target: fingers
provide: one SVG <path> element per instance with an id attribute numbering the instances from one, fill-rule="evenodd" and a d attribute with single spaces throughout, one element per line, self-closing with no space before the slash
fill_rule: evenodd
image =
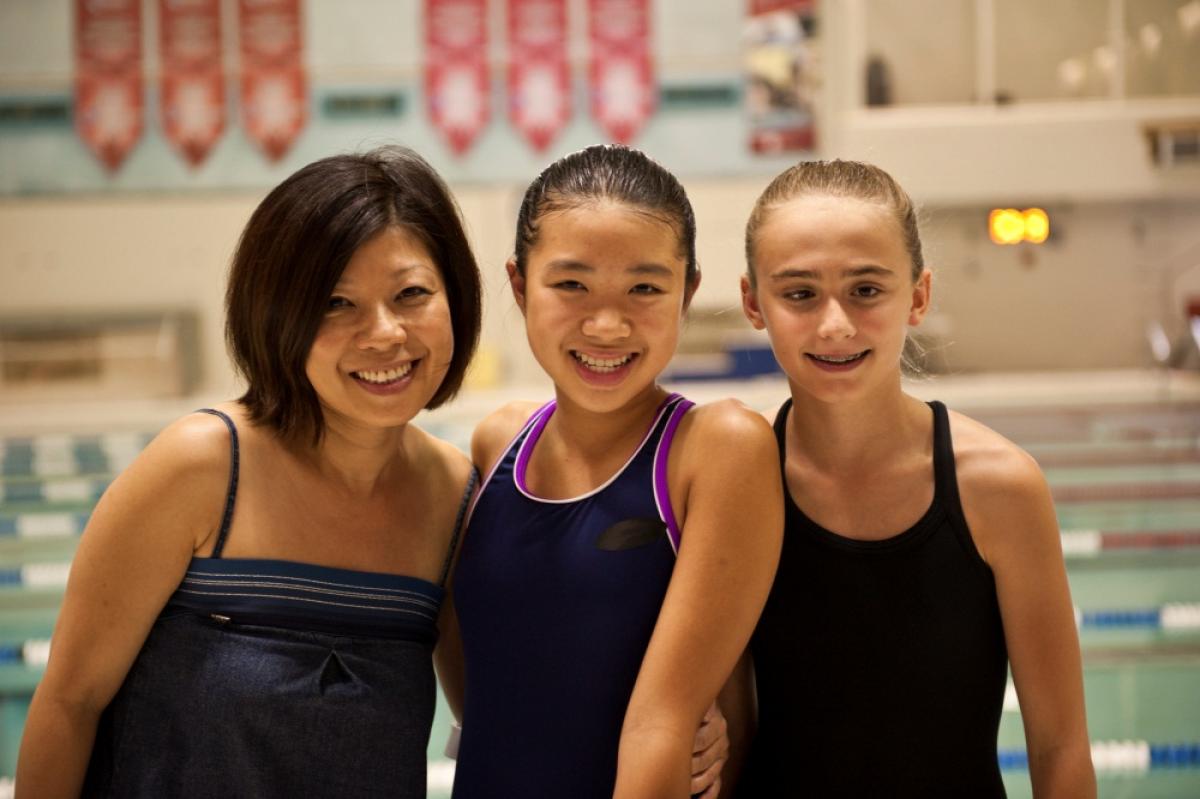
<path id="1" fill-rule="evenodd" d="M 708 769 L 714 764 L 728 759 L 730 743 L 728 737 L 722 732 L 721 736 L 705 749 L 693 753 L 691 763 L 691 774 L 698 774 Z"/>
<path id="2" fill-rule="evenodd" d="M 708 749 L 723 738 L 727 738 L 727 722 L 715 702 L 707 710 L 695 737 L 693 747 L 693 753 L 698 754 Z M 726 739 L 726 748 L 729 743 Z"/>
<path id="3" fill-rule="evenodd" d="M 722 785 L 719 773 L 717 773 L 713 782 L 706 787 L 699 776 L 693 778 L 690 790 L 690 795 L 702 799 L 717 799 Z"/>

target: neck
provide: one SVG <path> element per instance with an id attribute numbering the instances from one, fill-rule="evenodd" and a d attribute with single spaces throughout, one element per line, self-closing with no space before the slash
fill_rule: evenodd
<path id="1" fill-rule="evenodd" d="M 928 410 L 923 402 L 904 393 L 897 378 L 895 384 L 886 386 L 869 396 L 853 400 L 837 400 L 830 402 L 818 400 L 792 384 L 793 405 L 787 423 L 788 457 L 799 456 L 809 461 L 819 470 L 832 473 L 857 471 L 892 458 L 900 451 L 907 451 L 914 443 L 928 439 Z"/>
<path id="2" fill-rule="evenodd" d="M 368 496 L 405 461 L 405 446 L 407 425 L 393 428 L 372 428 L 359 425 L 326 412 L 323 439 L 314 447 L 306 447 L 301 455 L 321 475 L 353 496 Z"/>
<path id="3" fill-rule="evenodd" d="M 571 450 L 586 453 L 611 451 L 619 443 L 636 436 L 640 440 L 655 412 L 669 394 L 656 384 L 651 384 L 642 392 L 620 408 L 609 411 L 592 411 L 575 404 L 560 391 L 556 391 L 557 407 L 547 427 L 547 433 L 553 427 L 553 435 Z"/>

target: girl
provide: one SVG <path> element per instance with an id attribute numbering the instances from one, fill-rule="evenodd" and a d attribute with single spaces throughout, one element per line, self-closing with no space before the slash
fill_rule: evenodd
<path id="1" fill-rule="evenodd" d="M 431 654 L 447 566 L 472 468 L 466 457 L 408 423 L 423 408 L 439 406 L 456 394 L 475 345 L 480 321 L 480 279 L 453 199 L 434 171 L 410 150 L 388 147 L 363 155 L 330 157 L 299 170 L 269 194 L 248 222 L 235 255 L 227 295 L 227 335 L 234 360 L 249 386 L 241 398 L 181 419 L 165 429 L 104 494 L 82 536 L 53 638 L 53 653 L 30 708 L 16 776 L 18 796 L 223 797 L 425 797 L 426 749 L 436 696 Z"/>
<path id="2" fill-rule="evenodd" d="M 995 744 L 1009 661 L 1022 709 L 1035 796 L 1096 796 L 1084 710 L 1079 648 L 1052 500 L 1034 460 L 998 434 L 936 402 L 927 404 L 902 392 L 900 366 L 907 328 L 919 324 L 930 306 L 931 274 L 924 266 L 912 202 L 888 174 L 866 163 L 803 162 L 776 178 L 757 201 L 746 231 L 747 274 L 742 281 L 743 307 L 753 326 L 766 330 L 793 395 L 778 412 L 775 428 L 786 491 L 786 531 L 780 569 L 752 642 L 759 725 L 739 794 L 756 798 L 799 777 L 814 796 L 969 797 L 1004 796 Z"/>
<path id="3" fill-rule="evenodd" d="M 685 797 L 689 792 L 689 749 L 696 726 L 731 670 L 762 608 L 777 561 L 782 522 L 780 485 L 775 478 L 745 480 L 745 475 L 772 475 L 775 454 L 770 429 L 758 415 L 730 401 L 690 410 L 691 404 L 655 382 L 674 352 L 683 315 L 699 281 L 693 213 L 682 187 L 668 172 L 636 150 L 595 145 L 550 165 L 528 188 L 519 214 L 515 254 L 506 267 L 535 358 L 555 383 L 555 400 L 545 405 L 514 404 L 491 415 L 475 430 L 473 460 L 488 475 L 464 538 L 453 589 L 466 669 L 446 646 L 441 673 L 463 725 L 455 797 Z"/>

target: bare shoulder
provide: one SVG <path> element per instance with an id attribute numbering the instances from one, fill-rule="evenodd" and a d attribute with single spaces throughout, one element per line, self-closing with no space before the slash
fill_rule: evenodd
<path id="1" fill-rule="evenodd" d="M 105 527 L 134 531 L 143 529 L 168 530 L 191 548 L 199 547 L 219 524 L 231 469 L 231 436 L 223 421 L 209 414 L 195 413 L 179 419 L 167 426 L 149 443 L 128 468 L 115 479 L 97 505 L 88 528 L 94 538 Z M 239 432 L 247 425 L 238 424 Z"/>
<path id="2" fill-rule="evenodd" d="M 411 430 L 417 444 L 420 456 L 425 462 L 425 471 L 435 473 L 441 478 L 440 483 L 449 482 L 458 491 L 464 486 L 472 468 L 471 459 L 457 447 L 449 442 L 439 438 L 416 426 L 412 426 Z"/>
<path id="3" fill-rule="evenodd" d="M 995 568 L 1059 546 L 1058 531 L 1053 502 L 1046 480 L 1035 460 L 1020 448 L 983 424 L 957 413 L 951 413 L 951 424 L 957 480 L 963 512 L 976 547 L 985 561 Z"/>
<path id="4" fill-rule="evenodd" d="M 538 402 L 518 401 L 509 403 L 494 411 L 481 420 L 475 428 L 471 440 L 471 459 L 482 474 L 486 474 L 500 457 L 505 447 L 517 434 L 535 411 L 541 406 Z"/>
<path id="5" fill-rule="evenodd" d="M 679 431 L 689 440 L 702 447 L 731 446 L 775 449 L 774 434 L 771 425 L 763 415 L 735 399 L 723 399 L 694 407 L 682 420 Z"/>
<path id="6" fill-rule="evenodd" d="M 184 473 L 196 477 L 227 476 L 231 462 L 231 434 L 223 421 L 214 415 L 197 412 L 180 418 L 163 429 L 147 446 L 138 461 L 149 461 L 156 470 L 167 470 L 174 477 Z M 235 416 L 234 420 L 241 438 L 247 437 L 249 424 Z M 223 410 L 232 416 L 231 409 L 223 406 Z"/>
<path id="7" fill-rule="evenodd" d="M 976 420 L 952 411 L 950 416 L 956 472 L 959 486 L 965 502 L 968 496 L 983 499 L 992 498 L 1010 501 L 1022 495 L 1031 496 L 1040 495 L 1045 489 L 1045 478 L 1033 457 L 1009 440 Z"/>

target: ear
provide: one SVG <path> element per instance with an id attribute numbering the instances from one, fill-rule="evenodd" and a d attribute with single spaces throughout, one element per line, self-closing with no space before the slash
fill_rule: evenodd
<path id="1" fill-rule="evenodd" d="M 526 279 L 518 270 L 515 258 L 510 258 L 505 265 L 514 299 L 523 315 L 525 314 L 526 304 Z"/>
<path id="2" fill-rule="evenodd" d="M 743 274 L 740 280 L 741 295 L 743 312 L 754 328 L 762 331 L 766 326 L 765 319 L 758 302 L 755 288 L 750 285 L 749 275 Z"/>
<path id="3" fill-rule="evenodd" d="M 924 269 L 918 278 L 913 288 L 912 301 L 908 323 L 912 327 L 919 325 L 929 310 L 931 303 L 931 292 L 932 274 L 929 269 Z"/>
<path id="4" fill-rule="evenodd" d="M 684 297 L 682 310 L 685 312 L 689 309 L 691 302 L 701 282 L 702 274 L 697 267 L 694 279 L 690 285 L 686 287 Z"/>

